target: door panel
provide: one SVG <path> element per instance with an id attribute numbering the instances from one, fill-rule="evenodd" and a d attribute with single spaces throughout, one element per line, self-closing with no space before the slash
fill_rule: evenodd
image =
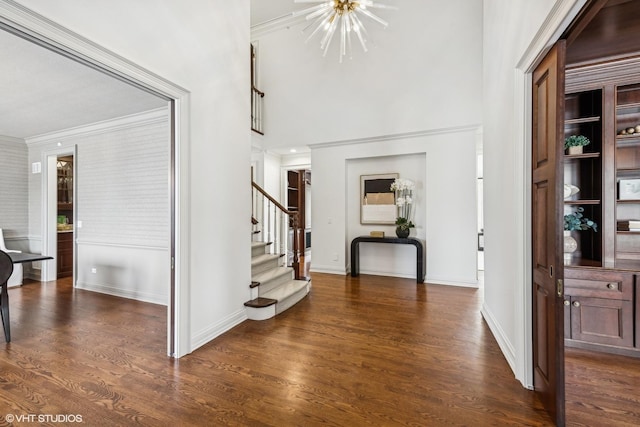
<path id="1" fill-rule="evenodd" d="M 633 347 L 633 302 L 629 301 L 609 299 L 581 297 L 572 297 L 571 319 L 573 327 L 572 334 L 572 339 L 596 343 L 626 347 Z"/>
<path id="2" fill-rule="evenodd" d="M 563 216 L 562 189 L 563 182 L 562 167 L 564 124 L 564 69 L 565 41 L 559 41 L 547 55 L 533 73 L 532 180 L 532 253 L 533 281 L 532 279 L 534 385 L 536 392 L 557 425 L 565 425 L 564 394 L 564 297 L 562 287 L 556 288 L 563 278 L 562 221 Z"/>

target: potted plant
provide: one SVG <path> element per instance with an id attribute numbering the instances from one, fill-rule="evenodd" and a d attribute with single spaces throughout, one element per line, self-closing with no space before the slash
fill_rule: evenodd
<path id="1" fill-rule="evenodd" d="M 564 252 L 566 260 L 570 260 L 571 254 L 577 250 L 578 244 L 574 237 L 571 236 L 571 231 L 582 231 L 592 229 L 597 233 L 597 223 L 583 216 L 584 208 L 578 207 L 574 212 L 564 215 Z"/>
<path id="2" fill-rule="evenodd" d="M 564 215 L 564 231 L 574 231 L 587 230 L 591 228 L 597 233 L 597 224 L 593 221 L 583 216 L 584 208 L 578 207 L 575 212 L 568 214 Z"/>
<path id="3" fill-rule="evenodd" d="M 583 147 L 590 144 L 590 140 L 586 137 L 582 135 L 571 135 L 565 139 L 564 144 L 564 149 L 567 150 L 567 154 L 583 154 Z"/>
<path id="4" fill-rule="evenodd" d="M 401 238 L 407 238 L 410 233 L 410 229 L 416 227 L 411 220 L 413 201 L 412 193 L 414 188 L 414 184 L 411 180 L 396 178 L 392 184 L 390 189 L 395 191 L 396 203 L 397 211 L 398 215 L 395 222 L 396 226 L 396 235 Z"/>

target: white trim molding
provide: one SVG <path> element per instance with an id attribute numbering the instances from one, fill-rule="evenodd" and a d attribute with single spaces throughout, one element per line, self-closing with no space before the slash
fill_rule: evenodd
<path id="1" fill-rule="evenodd" d="M 214 325 L 194 334 L 194 335 L 191 341 L 191 345 L 192 351 L 211 341 L 215 338 L 219 336 L 248 319 L 247 316 L 246 310 L 243 308 L 231 314 Z"/>
<path id="2" fill-rule="evenodd" d="M 453 127 L 430 129 L 418 131 L 375 136 L 360 138 L 334 141 L 330 142 L 316 143 L 307 144 L 312 149 L 323 148 L 340 146 L 367 143 L 410 139 L 433 136 L 435 135 L 448 134 L 472 131 L 482 131 L 482 124 L 471 124 L 467 125 Z"/>
<path id="3" fill-rule="evenodd" d="M 270 33 L 285 29 L 289 29 L 293 26 L 298 25 L 306 21 L 306 19 L 304 15 L 295 16 L 291 13 L 254 25 L 250 27 L 251 33 L 251 40 L 258 39 Z"/>
<path id="4" fill-rule="evenodd" d="M 82 136 L 88 136 L 101 133 L 145 126 L 157 123 L 166 122 L 169 118 L 169 112 L 167 107 L 164 107 L 144 112 L 138 113 L 81 126 L 26 138 L 25 139 L 26 144 L 31 147 L 35 147 L 41 145 L 46 145 L 53 140 L 58 141 L 64 141 L 71 138 L 76 138 Z"/>

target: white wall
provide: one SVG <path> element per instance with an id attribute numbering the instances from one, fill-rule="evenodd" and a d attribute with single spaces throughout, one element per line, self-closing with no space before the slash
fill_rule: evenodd
<path id="1" fill-rule="evenodd" d="M 355 144 L 320 146 L 312 146 L 312 208 L 313 252 L 311 270 L 345 275 L 349 261 L 349 245 L 352 238 L 376 230 L 383 230 L 391 236 L 394 232 L 394 226 L 363 226 L 359 224 L 359 196 L 360 172 L 375 173 L 399 172 L 401 177 L 414 179 L 418 185 L 418 203 L 415 236 L 425 240 L 427 253 L 426 282 L 473 286 L 477 286 L 476 257 L 476 186 L 475 147 L 478 133 L 476 128 L 461 128 L 447 132 L 427 133 L 417 136 Z M 361 268 L 377 274 L 411 277 L 415 274 L 415 251 L 410 253 L 411 248 L 366 248 L 362 245 Z"/>
<path id="2" fill-rule="evenodd" d="M 412 180 L 415 184 L 413 195 L 413 215 L 412 219 L 416 227 L 411 230 L 411 236 L 424 241 L 427 219 L 425 207 L 426 203 L 426 193 L 425 182 L 427 171 L 425 153 L 394 156 L 372 157 L 352 159 L 346 159 L 346 175 L 347 241 L 350 242 L 358 236 L 368 235 L 373 230 L 383 230 L 386 236 L 395 236 L 395 225 L 373 225 L 360 223 L 361 176 L 384 173 L 398 173 L 400 178 Z M 413 246 L 405 245 L 384 245 L 368 243 L 361 243 L 359 247 L 360 260 L 359 265 L 361 274 L 388 275 L 409 278 L 416 278 L 416 250 Z M 347 268 L 351 272 L 350 253 L 350 245 L 348 245 L 346 254 Z"/>
<path id="3" fill-rule="evenodd" d="M 168 112 L 167 108 L 27 139 L 29 150 L 29 161 L 46 163 L 48 154 L 62 152 L 75 153 L 75 192 L 74 196 L 76 255 L 76 287 L 166 305 L 169 294 L 169 270 L 166 266 L 169 258 L 169 182 L 168 178 L 170 141 Z M 43 174 L 30 174 L 30 203 L 31 235 L 41 236 L 43 220 L 42 197 Z M 31 247 L 34 252 L 44 252 L 39 237 L 32 240 Z"/>
<path id="4" fill-rule="evenodd" d="M 368 53 L 363 53 L 357 43 L 353 48 L 353 59 L 339 63 L 336 49 L 331 49 L 327 57 L 323 57 L 314 40 L 306 44 L 300 31 L 306 23 L 266 32 L 255 31 L 251 38 L 259 41 L 261 91 L 265 91 L 265 135 L 259 139 L 264 149 L 306 145 L 311 146 L 312 192 L 312 270 L 345 274 L 348 262 L 348 247 L 351 237 L 365 231 L 350 219 L 354 211 L 348 189 L 360 182 L 348 176 L 348 164 L 363 159 L 416 155 L 424 159 L 425 169 L 420 177 L 425 191 L 425 209 L 418 236 L 427 239 L 427 280 L 468 285 L 476 285 L 475 146 L 481 117 L 482 81 L 482 3 L 468 0 L 404 0 L 396 11 L 379 11 L 390 24 L 384 31 L 372 22 L 366 24 L 373 42 Z M 410 266 L 385 263 L 374 270 L 380 274 L 409 275 L 407 268 L 415 269 L 415 265 L 409 261 Z M 455 184 L 462 197 L 451 197 L 448 187 Z M 373 268 L 372 259 L 365 253 L 361 265 Z M 401 247 L 384 251 L 402 251 Z"/>
<path id="5" fill-rule="evenodd" d="M 528 162 L 530 146 L 530 131 L 522 124 L 530 120 L 530 100 L 526 99 L 526 70 L 519 69 L 527 56 L 534 58 L 545 48 L 546 40 L 554 38 L 554 28 L 549 28 L 552 22 L 556 26 L 564 20 L 568 20 L 567 11 L 580 1 L 568 0 L 515 1 L 507 0 L 484 0 L 483 116 L 485 263 L 485 298 L 483 313 L 488 322 L 517 378 L 526 386 L 531 386 L 530 336 L 526 323 L 530 317 L 530 272 L 528 246 L 530 230 L 527 224 L 530 214 L 526 206 L 530 196 L 529 182 L 530 166 Z"/>
<path id="6" fill-rule="evenodd" d="M 24 250 L 28 249 L 28 190 L 27 181 L 29 170 L 27 159 L 27 147 L 24 140 L 0 135 L 0 227 L 3 231 L 6 245 L 10 249 Z"/>
<path id="7" fill-rule="evenodd" d="M 189 105 L 181 106 L 189 111 L 189 122 L 182 135 L 188 135 L 189 151 L 181 153 L 182 171 L 181 182 L 187 183 L 182 194 L 188 216 L 177 218 L 187 238 L 180 243 L 188 248 L 180 251 L 187 271 L 182 277 L 187 291 L 180 293 L 186 298 L 185 321 L 179 328 L 189 336 L 180 339 L 180 351 L 193 350 L 246 318 L 243 303 L 249 298 L 250 270 L 250 240 L 237 237 L 251 234 L 249 217 L 238 212 L 250 212 L 250 138 L 249 119 L 250 115 L 248 46 L 249 42 L 249 1 L 217 2 L 202 0 L 183 2 L 144 0 L 133 2 L 122 0 L 99 1 L 69 0 L 62 3 L 45 0 L 18 0 L 22 4 L 190 92 Z"/>

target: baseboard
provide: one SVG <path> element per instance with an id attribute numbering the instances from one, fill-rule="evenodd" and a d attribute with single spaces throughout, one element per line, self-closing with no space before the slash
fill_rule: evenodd
<path id="1" fill-rule="evenodd" d="M 484 303 L 481 309 L 481 313 L 499 346 L 504 356 L 515 376 L 516 370 L 516 359 L 515 350 L 509 341 L 504 332 L 495 319 L 488 307 Z"/>
<path id="2" fill-rule="evenodd" d="M 433 284 L 451 286 L 463 287 L 474 288 L 479 288 L 479 281 L 473 281 L 455 280 L 457 281 L 433 279 L 428 277 L 425 279 L 425 283 L 429 284 Z"/>
<path id="3" fill-rule="evenodd" d="M 358 274 L 367 275 L 384 276 L 402 278 L 411 279 L 416 280 L 416 275 L 414 274 L 406 274 L 390 272 L 385 271 L 365 270 L 360 269 Z"/>
<path id="4" fill-rule="evenodd" d="M 167 301 L 168 295 L 161 295 L 128 290 L 111 286 L 105 285 L 90 284 L 85 282 L 78 281 L 75 287 L 81 289 L 106 294 L 114 296 L 137 300 L 139 301 L 167 306 Z"/>
<path id="5" fill-rule="evenodd" d="M 211 341 L 246 320 L 247 320 L 247 315 L 244 306 L 243 308 L 230 315 L 211 326 L 195 334 L 194 335 L 191 340 L 191 345 L 190 352 L 194 351 L 198 348 Z"/>
<path id="6" fill-rule="evenodd" d="M 343 268 L 337 268 L 333 266 L 320 266 L 314 265 L 312 264 L 310 268 L 310 272 L 324 273 L 331 274 L 342 275 L 346 275 L 347 273 L 345 269 Z"/>

